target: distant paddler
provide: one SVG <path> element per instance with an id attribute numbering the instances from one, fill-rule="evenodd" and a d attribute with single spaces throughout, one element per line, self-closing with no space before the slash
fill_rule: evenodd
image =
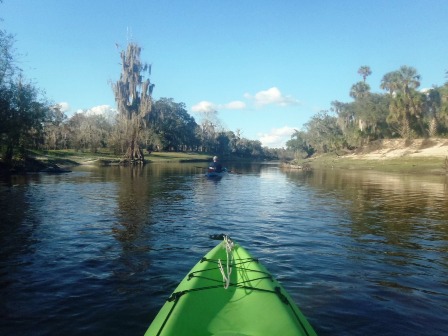
<path id="1" fill-rule="evenodd" d="M 208 169 L 209 174 L 210 172 L 219 173 L 223 172 L 223 168 L 221 164 L 220 165 L 218 156 L 214 156 L 213 158 L 213 162 L 210 163 Z"/>

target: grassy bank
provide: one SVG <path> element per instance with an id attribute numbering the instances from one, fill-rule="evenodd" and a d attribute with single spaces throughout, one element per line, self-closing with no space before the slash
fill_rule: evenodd
<path id="1" fill-rule="evenodd" d="M 76 150 L 52 150 L 50 151 L 34 151 L 31 153 L 33 157 L 40 161 L 50 165 L 68 166 L 81 165 L 108 165 L 119 164 L 123 157 L 107 151 L 100 151 L 96 153 L 75 151 Z M 145 160 L 147 163 L 160 162 L 196 162 L 209 161 L 212 155 L 197 153 L 169 152 L 153 152 L 153 153 L 145 155 Z"/>
<path id="2" fill-rule="evenodd" d="M 424 150 L 431 150 L 433 154 L 436 147 L 424 148 L 420 145 L 411 151 L 408 146 L 393 144 L 395 146 L 382 147 L 378 150 L 353 154 L 339 155 L 332 153 L 321 155 L 296 163 L 301 166 L 306 165 L 314 169 L 326 168 L 335 169 L 364 170 L 371 170 L 403 173 L 448 174 L 448 159 L 445 155 L 448 145 L 442 141 L 438 145 L 441 152 L 434 156 L 428 155 L 416 156 L 416 154 L 421 155 Z M 105 150 L 95 153 L 70 150 L 53 150 L 49 151 L 30 151 L 26 164 L 20 163 L 15 167 L 3 167 L 0 161 L 0 171 L 6 172 L 10 171 L 40 171 L 48 167 L 53 167 L 66 169 L 78 165 L 90 165 L 103 166 L 120 164 L 122 157 Z M 174 152 L 155 152 L 145 155 L 146 163 L 169 162 L 207 162 L 211 160 L 212 154 Z M 406 155 L 391 155 L 395 149 L 402 151 L 407 148 Z M 233 158 L 223 158 L 228 161 Z"/>

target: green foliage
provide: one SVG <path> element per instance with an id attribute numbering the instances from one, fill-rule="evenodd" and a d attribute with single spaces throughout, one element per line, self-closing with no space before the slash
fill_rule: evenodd
<path id="1" fill-rule="evenodd" d="M 363 82 L 359 82 L 355 84 L 354 84 L 351 89 L 350 92 L 350 96 L 355 99 L 362 99 L 368 96 L 370 92 L 370 87 L 367 83 Z"/>
<path id="2" fill-rule="evenodd" d="M 312 155 L 315 151 L 313 147 L 307 142 L 307 135 L 305 132 L 301 131 L 295 130 L 295 132 L 291 137 L 291 139 L 287 141 L 286 145 L 287 149 L 294 152 L 295 159 L 299 159 L 306 158 Z"/>
<path id="3" fill-rule="evenodd" d="M 0 87 L 0 107 L 0 144 L 2 151 L 2 159 L 8 164 L 12 164 L 13 157 L 18 154 L 20 158 L 24 158 L 26 149 L 32 147 L 36 147 L 41 140 L 42 130 L 42 125 L 47 116 L 49 108 L 47 104 L 39 100 L 39 92 L 32 84 L 23 82 L 20 77 L 17 81 Z"/>
<path id="4" fill-rule="evenodd" d="M 358 120 L 358 125 L 357 129 L 361 132 L 363 138 L 370 141 L 389 136 L 388 131 L 388 126 L 386 121 L 389 111 L 388 107 L 390 103 L 389 97 L 378 94 L 370 94 L 362 99 L 358 100 L 353 103 L 353 110 L 356 120 Z"/>
<path id="5" fill-rule="evenodd" d="M 20 70 L 15 66 L 14 62 L 13 47 L 14 41 L 13 36 L 5 31 L 0 29 L 0 86 L 8 85 L 6 84 L 13 78 L 15 73 Z"/>
<path id="6" fill-rule="evenodd" d="M 358 71 L 358 75 L 359 74 L 362 76 L 364 84 L 366 82 L 366 78 L 370 75 L 372 74 L 372 72 L 369 66 L 361 66 Z"/>
<path id="7" fill-rule="evenodd" d="M 43 125 L 50 113 L 48 104 L 44 100 L 39 90 L 31 83 L 24 80 L 20 69 L 14 64 L 13 41 L 13 37 L 4 30 L 0 30 L 0 150 L 3 161 L 11 167 L 16 160 L 23 161 L 25 158 L 27 149 L 38 146 L 42 141 Z"/>
<path id="8" fill-rule="evenodd" d="M 344 149 L 353 149 L 376 139 L 398 137 L 407 138 L 433 136 L 446 136 L 448 132 L 448 83 L 423 92 L 418 91 L 420 84 L 420 76 L 414 67 L 404 66 L 383 76 L 380 87 L 387 93 L 373 93 L 366 79 L 372 72 L 369 66 L 361 66 L 358 71 L 363 80 L 354 84 L 350 89 L 351 102 L 332 101 L 330 112 L 322 111 L 312 117 L 301 131 L 296 130 L 287 143 L 287 150 L 262 148 L 261 141 L 245 139 L 239 131 L 235 133 L 224 129 L 217 116 L 217 110 L 207 113 L 200 124 L 188 113 L 184 103 L 177 103 L 171 98 L 162 98 L 154 102 L 151 95 L 154 87 L 144 75 L 150 75 L 151 66 L 140 60 L 141 47 L 131 42 L 126 51 L 121 52 L 122 69 L 120 79 L 113 85 L 118 111 L 115 121 L 108 120 L 103 116 L 78 113 L 67 119 L 60 106 L 51 106 L 45 101 L 37 88 L 24 80 L 14 62 L 12 36 L 0 29 L 0 149 L 4 161 L 11 163 L 14 157 L 23 157 L 29 148 L 50 149 L 72 149 L 94 152 L 106 148 L 117 154 L 124 154 L 131 160 L 143 160 L 142 145 L 149 151 L 196 151 L 228 156 L 255 158 L 305 158 L 317 153 L 326 153 Z"/>
<path id="9" fill-rule="evenodd" d="M 153 150 L 157 148 L 165 150 L 175 150 L 177 151 L 192 150 L 198 145 L 198 140 L 195 133 L 198 126 L 193 117 L 188 114 L 184 103 L 177 103 L 171 98 L 161 98 L 153 104 L 152 110 L 147 119 L 149 129 L 147 145 Z M 157 137 L 151 137 L 150 133 L 157 134 Z"/>
<path id="10" fill-rule="evenodd" d="M 67 131 L 65 125 L 63 124 L 67 117 L 58 104 L 48 109 L 47 117 L 46 120 L 43 124 L 43 147 L 46 149 L 58 149 L 62 148 L 64 149 L 68 148 L 67 138 L 66 133 Z"/>
<path id="11" fill-rule="evenodd" d="M 318 152 L 323 153 L 337 150 L 342 148 L 353 149 L 378 139 L 399 137 L 409 139 L 416 137 L 439 136 L 446 136 L 448 132 L 448 83 L 441 87 L 435 87 L 424 92 L 417 91 L 420 85 L 420 76 L 415 68 L 407 66 L 402 66 L 397 70 L 385 74 L 382 79 L 380 88 L 386 90 L 387 94 L 372 93 L 366 79 L 371 73 L 369 66 L 362 66 L 357 72 L 363 77 L 363 81 L 355 83 L 351 88 L 350 95 L 355 101 L 346 103 L 337 101 L 331 103 L 331 110 L 337 117 L 332 117 L 325 111 L 314 115 L 309 122 L 305 124 L 304 131 L 296 132 L 287 144 L 288 149 L 298 152 L 303 151 L 304 144 L 309 145 Z"/>
<path id="12" fill-rule="evenodd" d="M 444 86 L 440 87 L 435 87 L 427 91 L 421 95 L 423 107 L 422 107 L 426 112 L 424 115 L 424 123 L 428 126 L 429 136 L 442 135 L 446 135 L 448 132 L 448 82 Z"/>
<path id="13" fill-rule="evenodd" d="M 327 111 L 321 111 L 321 112 L 313 116 L 309 122 L 305 124 L 307 143 L 318 152 L 325 153 L 343 148 L 345 143 L 342 131 L 337 122 L 337 118 L 329 115 Z"/>

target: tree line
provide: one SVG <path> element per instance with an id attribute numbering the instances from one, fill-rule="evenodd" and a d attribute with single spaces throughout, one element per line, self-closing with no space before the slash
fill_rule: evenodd
<path id="1" fill-rule="evenodd" d="M 353 150 L 375 140 L 381 139 L 400 138 L 406 139 L 436 137 L 446 137 L 448 133 L 448 82 L 441 86 L 435 86 L 429 89 L 419 90 L 421 77 L 415 68 L 405 65 L 394 71 L 386 73 L 382 78 L 380 88 L 385 92 L 379 93 L 373 93 L 366 79 L 373 73 L 369 66 L 361 66 L 357 72 L 362 76 L 362 80 L 352 85 L 349 92 L 354 101 L 348 102 L 332 101 L 330 110 L 325 110 L 313 116 L 304 126 L 303 130 L 296 130 L 286 145 L 288 149 L 294 151 L 298 157 L 304 158 L 312 155 L 317 152 L 324 153 L 345 149 Z"/>
<path id="2" fill-rule="evenodd" d="M 133 160 L 139 160 L 143 154 L 139 152 L 168 151 L 215 153 L 221 155 L 258 158 L 277 157 L 278 150 L 263 147 L 260 141 L 247 139 L 241 136 L 240 131 L 234 132 L 223 129 L 219 124 L 207 119 L 198 124 L 195 120 L 187 111 L 184 103 L 175 102 L 173 98 L 161 98 L 152 102 L 151 111 L 139 122 L 124 115 L 118 114 L 113 118 L 100 114 L 91 114 L 86 111 L 77 112 L 69 118 L 62 111 L 61 106 L 51 106 L 48 111 L 47 118 L 36 142 L 36 148 L 47 150 L 68 149 L 94 153 L 106 149 L 111 150 L 114 154 L 127 156 Z M 133 131 L 136 138 L 136 143 L 130 153 L 129 149 Z"/>
<path id="3" fill-rule="evenodd" d="M 448 83 L 419 91 L 420 75 L 414 67 L 404 66 L 383 76 L 380 87 L 384 92 L 379 93 L 372 92 L 367 80 L 372 72 L 369 66 L 361 66 L 358 71 L 363 79 L 353 85 L 350 90 L 351 102 L 332 101 L 331 108 L 314 115 L 304 126 L 303 130 L 296 130 L 287 144 L 287 150 L 263 147 L 260 141 L 243 138 L 239 130 L 233 132 L 222 127 L 215 111 L 203 115 L 199 123 L 187 112 L 185 104 L 170 98 L 153 99 L 152 94 L 155 85 L 150 81 L 151 67 L 140 59 L 141 47 L 132 42 L 120 53 L 121 73 L 118 81 L 112 84 L 117 110 L 113 118 L 81 112 L 68 117 L 60 106 L 48 102 L 41 91 L 31 82 L 26 80 L 21 69 L 16 65 L 13 36 L 0 29 L 0 152 L 3 164 L 10 166 L 25 159 L 29 149 L 53 150 L 66 149 L 95 152 L 105 149 L 122 156 L 126 162 L 144 162 L 144 153 L 155 151 L 192 151 L 229 156 L 262 159 L 287 159 L 296 156 L 307 157 L 317 152 L 324 153 L 345 149 L 353 150 L 374 140 L 388 138 L 445 137 L 448 133 Z"/>
<path id="4" fill-rule="evenodd" d="M 140 56 L 141 49 L 136 43 L 131 43 L 120 54 L 122 70 L 119 80 L 112 85 L 118 112 L 111 118 L 104 115 L 89 114 L 84 111 L 68 117 L 60 105 L 50 103 L 45 97 L 42 91 L 31 82 L 26 80 L 21 69 L 17 66 L 13 47 L 15 38 L 4 30 L 0 30 L 0 152 L 3 165 L 12 166 L 19 164 L 25 160 L 29 149 L 51 150 L 66 149 L 95 152 L 106 149 L 122 156 L 126 162 L 144 162 L 144 153 L 154 151 L 192 151 L 251 158 L 276 158 L 279 151 L 263 147 L 260 141 L 245 139 L 238 131 L 234 133 L 221 127 L 218 118 L 211 116 L 205 116 L 199 125 L 187 111 L 184 103 L 175 102 L 172 98 L 161 98 L 153 101 L 152 94 L 154 86 L 149 79 L 151 66 L 141 61 Z"/>

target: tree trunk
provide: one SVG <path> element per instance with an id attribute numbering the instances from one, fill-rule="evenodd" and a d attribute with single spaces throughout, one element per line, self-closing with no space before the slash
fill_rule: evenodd
<path id="1" fill-rule="evenodd" d="M 125 162 L 136 163 L 144 163 L 144 156 L 143 152 L 140 147 L 139 148 L 138 142 L 135 138 L 134 140 L 132 140 L 125 154 L 124 159 Z"/>
<path id="2" fill-rule="evenodd" d="M 14 146 L 12 142 L 10 142 L 12 141 L 8 142 L 7 146 L 3 159 L 6 165 L 10 166 L 12 165 L 12 161 L 14 150 Z"/>

